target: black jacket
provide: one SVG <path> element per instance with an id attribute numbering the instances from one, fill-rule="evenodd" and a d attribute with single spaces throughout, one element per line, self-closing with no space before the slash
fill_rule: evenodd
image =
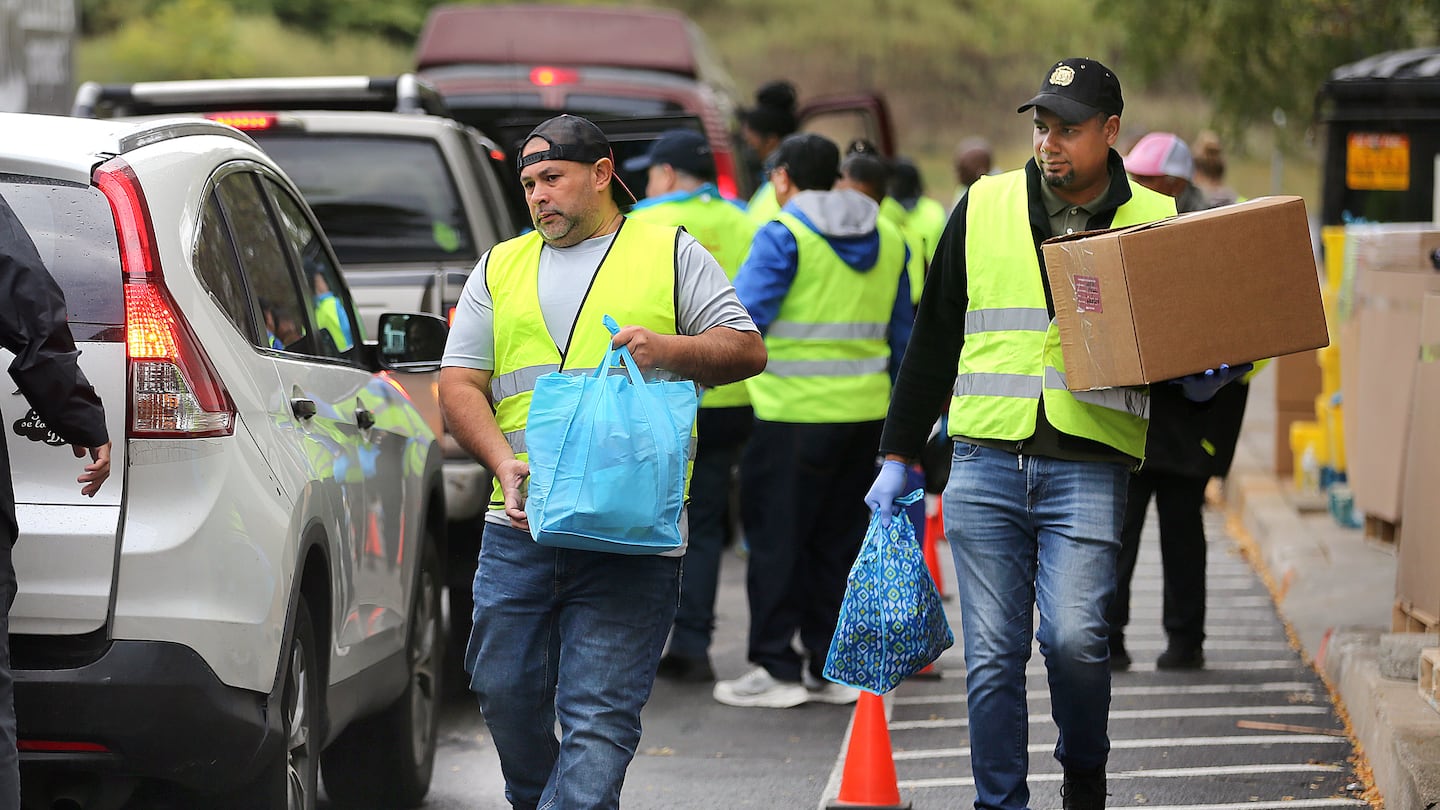
<path id="1" fill-rule="evenodd" d="M 101 401 L 79 367 L 77 349 L 67 322 L 67 308 L 61 289 L 45 267 L 32 240 L 8 203 L 0 196 L 0 302 L 0 345 L 16 355 L 8 370 L 23 395 L 48 427 L 68 442 L 87 447 L 101 446 L 109 441 Z M 17 534 L 13 486 L 4 435 L 0 431 L 0 531 L 13 543 Z"/>

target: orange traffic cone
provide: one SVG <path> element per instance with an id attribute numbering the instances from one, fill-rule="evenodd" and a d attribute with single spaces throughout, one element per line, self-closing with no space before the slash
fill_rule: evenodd
<path id="1" fill-rule="evenodd" d="M 942 599 L 946 597 L 941 565 L 938 552 L 938 543 L 940 538 L 944 536 L 943 515 L 938 508 L 933 515 L 927 516 L 922 546 L 925 562 L 938 592 Z"/>
<path id="2" fill-rule="evenodd" d="M 882 697 L 867 691 L 862 691 L 856 705 L 838 797 L 827 804 L 827 810 L 853 810 L 858 807 L 867 810 L 910 810 L 911 802 L 901 802 Z"/>

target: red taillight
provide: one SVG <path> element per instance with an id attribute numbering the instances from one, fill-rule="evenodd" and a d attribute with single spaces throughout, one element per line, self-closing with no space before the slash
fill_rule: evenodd
<path id="1" fill-rule="evenodd" d="M 715 161 L 717 173 L 717 187 L 721 195 L 729 199 L 739 199 L 739 191 L 735 176 L 734 158 L 729 152 L 716 152 L 713 156 Z"/>
<path id="2" fill-rule="evenodd" d="M 17 744 L 18 751 L 25 752 L 66 753 L 110 753 L 111 749 L 107 746 L 98 743 L 70 741 L 20 739 Z"/>
<path id="3" fill-rule="evenodd" d="M 102 165 L 95 173 L 95 184 L 110 201 L 119 243 L 124 284 L 129 385 L 130 436 L 140 438 L 178 438 L 217 436 L 233 434 L 236 412 L 226 389 L 162 283 L 153 229 L 140 187 L 133 171 L 119 158 Z"/>
<path id="4" fill-rule="evenodd" d="M 229 125 L 241 130 L 252 131 L 267 130 L 276 127 L 277 117 L 274 113 L 258 112 L 223 112 L 206 114 L 208 119 Z"/>
<path id="5" fill-rule="evenodd" d="M 492 148 L 489 153 L 491 159 L 498 162 L 504 162 L 506 158 L 504 152 L 497 148 Z"/>
<path id="6" fill-rule="evenodd" d="M 578 73 L 573 70 L 544 66 L 533 68 L 530 72 L 530 81 L 536 86 L 551 86 L 563 84 L 572 84 L 578 80 Z"/>
<path id="7" fill-rule="evenodd" d="M 457 310 L 457 306 L 452 306 L 447 309 L 446 319 L 448 327 L 453 328 Z"/>

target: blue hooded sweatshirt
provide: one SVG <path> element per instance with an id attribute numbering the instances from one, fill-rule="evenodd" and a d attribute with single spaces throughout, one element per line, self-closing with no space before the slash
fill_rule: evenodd
<path id="1" fill-rule="evenodd" d="M 876 224 L 879 208 L 873 200 L 854 190 L 800 191 L 784 206 L 783 211 L 796 217 L 807 227 L 824 238 L 841 259 L 855 271 L 865 273 L 872 269 L 878 260 L 880 241 Z M 770 221 L 757 232 L 748 255 L 734 281 L 735 291 L 763 335 L 778 315 L 782 301 L 792 286 L 798 269 L 798 248 L 793 234 L 779 221 Z M 889 326 L 890 372 L 893 380 L 910 338 L 914 315 L 907 272 L 901 272 Z M 910 251 L 906 248 L 906 265 Z"/>

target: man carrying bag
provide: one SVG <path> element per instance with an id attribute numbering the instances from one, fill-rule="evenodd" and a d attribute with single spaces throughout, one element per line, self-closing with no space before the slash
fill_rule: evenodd
<path id="1" fill-rule="evenodd" d="M 613 194 L 634 200 L 618 180 L 607 138 L 587 119 L 563 115 L 540 124 L 524 142 L 518 167 L 536 231 L 497 245 L 481 258 L 461 297 L 444 360 L 439 390 L 447 422 L 459 443 L 495 473 L 496 479 L 475 578 L 475 614 L 465 665 L 502 762 L 507 798 L 514 808 L 617 808 L 625 771 L 639 744 L 641 710 L 648 697 L 678 598 L 681 549 L 653 555 L 616 554 L 539 545 L 530 537 L 524 492 L 529 470 L 525 433 L 535 381 L 553 370 L 582 373 L 602 364 L 608 346 L 625 347 L 642 373 L 714 386 L 756 375 L 766 363 L 763 342 L 718 263 L 683 230 L 625 219 Z M 602 319 L 608 313 L 623 327 L 611 339 Z"/>

